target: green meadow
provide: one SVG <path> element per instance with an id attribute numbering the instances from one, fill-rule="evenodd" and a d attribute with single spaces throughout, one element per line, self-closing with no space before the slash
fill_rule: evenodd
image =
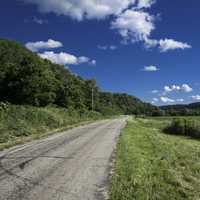
<path id="1" fill-rule="evenodd" d="M 114 172 L 111 178 L 110 189 L 110 200 L 171 200 L 180 200 L 184 199 L 191 200 L 196 200 L 200 199 L 200 140 L 191 138 L 187 136 L 181 135 L 168 134 L 163 132 L 164 129 L 172 124 L 172 118 L 167 117 L 161 118 L 133 119 L 129 120 L 127 125 L 120 137 L 116 154 L 116 160 L 114 164 Z M 188 120 L 199 120 L 198 116 L 197 118 L 192 117 Z"/>

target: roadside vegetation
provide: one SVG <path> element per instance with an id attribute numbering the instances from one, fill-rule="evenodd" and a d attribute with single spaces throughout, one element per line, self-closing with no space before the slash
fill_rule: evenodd
<path id="1" fill-rule="evenodd" d="M 154 119 L 138 119 L 130 120 L 127 126 L 120 137 L 116 154 L 116 161 L 114 165 L 114 173 L 111 179 L 110 192 L 110 200 L 170 200 L 168 199 L 178 200 L 182 199 L 191 200 L 200 199 L 200 141 L 186 137 L 175 135 L 162 133 L 163 128 L 171 124 L 171 120 L 166 118 Z M 179 123 L 183 123 L 182 119 L 180 122 L 172 122 L 172 124 L 177 123 L 179 128 Z"/>
<path id="2" fill-rule="evenodd" d="M 163 130 L 165 133 L 172 134 L 180 135 L 189 137 L 194 138 L 200 139 L 200 124 L 198 120 L 196 120 L 189 118 L 176 118 L 178 119 L 173 119 L 173 120 L 170 125 L 166 126 Z"/>
<path id="3" fill-rule="evenodd" d="M 83 113 L 72 108 L 70 109 L 54 107 L 45 107 L 41 108 L 37 107 L 29 106 L 14 105 L 2 103 L 0 105 L 0 150 L 7 147 L 33 139 L 37 139 L 50 134 L 54 132 L 59 130 L 71 128 L 84 122 L 85 123 L 93 121 L 93 120 L 102 119 L 103 117 L 99 112 L 86 111 Z"/>

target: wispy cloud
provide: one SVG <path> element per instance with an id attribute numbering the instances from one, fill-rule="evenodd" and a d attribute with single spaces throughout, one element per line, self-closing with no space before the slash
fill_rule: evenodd
<path id="1" fill-rule="evenodd" d="M 32 17 L 29 19 L 25 19 L 24 22 L 27 23 L 33 23 L 40 24 L 38 25 L 48 24 L 48 20 L 39 18 L 35 16 L 33 17 Z"/>
<path id="2" fill-rule="evenodd" d="M 97 48 L 101 50 L 116 50 L 117 48 L 117 46 L 113 45 L 108 46 L 106 45 L 98 45 Z"/>
<path id="3" fill-rule="evenodd" d="M 42 19 L 34 16 L 33 18 L 33 22 L 34 22 L 40 25 L 47 24 L 48 22 L 48 20 Z"/>
<path id="4" fill-rule="evenodd" d="M 151 65 L 149 66 L 145 66 L 142 70 L 146 72 L 154 72 L 159 71 L 159 68 L 155 66 Z"/>

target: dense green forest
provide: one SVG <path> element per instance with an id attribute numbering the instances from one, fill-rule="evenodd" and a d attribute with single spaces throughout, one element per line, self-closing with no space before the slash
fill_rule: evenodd
<path id="1" fill-rule="evenodd" d="M 200 104 L 198 101 L 197 103 L 193 103 L 184 105 L 182 104 L 183 105 L 179 104 L 181 105 L 175 105 L 161 106 L 160 109 L 163 110 L 165 115 L 172 116 L 199 116 L 200 114 Z"/>
<path id="2" fill-rule="evenodd" d="M 159 115 L 162 113 L 159 108 L 143 102 L 137 98 L 126 94 L 122 94 L 107 92 L 102 92 L 98 87 L 95 80 L 87 80 L 75 75 L 63 66 L 51 63 L 50 61 L 42 59 L 35 53 L 31 52 L 15 41 L 0 39 L 0 102 L 8 102 L 17 105 L 29 105 L 39 107 L 43 107 L 51 105 L 78 110 L 82 113 L 86 111 L 91 110 L 101 113 L 104 115 L 129 114 Z M 92 89 L 93 91 L 93 97 L 94 103 L 92 107 Z"/>

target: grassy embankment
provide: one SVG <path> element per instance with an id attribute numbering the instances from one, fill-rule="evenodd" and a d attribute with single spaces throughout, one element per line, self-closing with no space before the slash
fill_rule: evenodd
<path id="1" fill-rule="evenodd" d="M 46 107 L 40 108 L 29 106 L 21 106 L 1 104 L 0 107 L 0 150 L 17 144 L 21 144 L 28 141 L 41 138 L 54 133 L 58 131 L 69 129 L 82 124 L 88 123 L 95 120 L 103 118 L 103 116 L 96 112 L 87 112 L 81 113 L 72 109 L 68 110 L 63 108 L 50 107 Z"/>
<path id="2" fill-rule="evenodd" d="M 173 200 L 180 200 L 184 199 L 191 200 L 195 200 L 200 199 L 200 141 L 182 136 L 168 135 L 163 133 L 162 130 L 166 125 L 170 123 L 169 118 L 160 118 L 158 119 L 139 119 L 130 121 L 125 129 L 119 140 L 113 177 L 111 178 L 110 195 L 110 200 Z"/>

